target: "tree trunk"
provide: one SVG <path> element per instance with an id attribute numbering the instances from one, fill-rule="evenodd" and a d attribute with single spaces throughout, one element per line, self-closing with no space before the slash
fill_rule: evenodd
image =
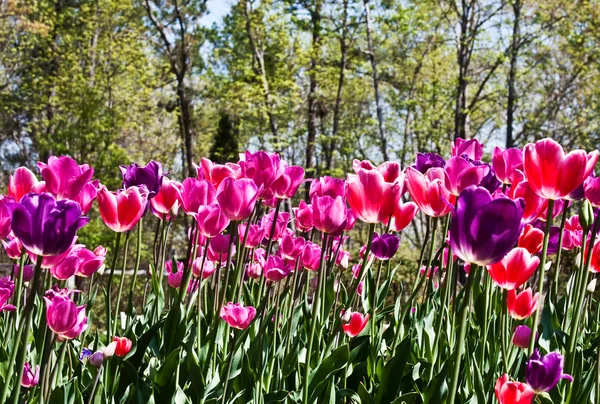
<path id="1" fill-rule="evenodd" d="M 380 148 L 384 162 L 388 160 L 387 145 L 387 141 L 384 128 L 383 116 L 379 90 L 379 82 L 376 59 L 373 50 L 371 35 L 369 0 L 363 0 L 366 17 L 366 27 L 368 51 L 369 58 L 372 69 L 373 84 L 375 96 L 376 108 L 380 141 Z"/>
<path id="2" fill-rule="evenodd" d="M 195 177 L 196 173 L 193 164 L 193 133 L 190 101 L 188 98 L 183 79 L 180 82 L 178 78 L 177 92 L 181 115 L 181 122 L 184 139 L 185 159 L 185 164 L 189 177 Z"/>
<path id="3" fill-rule="evenodd" d="M 513 127 L 516 98 L 516 90 L 515 86 L 517 69 L 518 56 L 520 37 L 520 14 L 522 5 L 520 0 L 514 0 L 513 5 L 514 20 L 513 24 L 512 43 L 508 84 L 507 120 L 506 139 L 506 148 L 513 147 L 514 143 L 513 134 Z"/>
<path id="4" fill-rule="evenodd" d="M 468 37 L 469 13 L 469 5 L 465 5 L 465 0 L 463 0 L 462 12 L 460 15 L 460 38 L 457 53 L 457 60 L 459 69 L 459 73 L 457 85 L 457 95 L 455 109 L 455 120 L 454 141 L 458 138 L 466 138 L 467 108 L 467 104 L 466 100 L 468 83 L 467 78 L 469 55 L 469 46 L 470 38 Z"/>

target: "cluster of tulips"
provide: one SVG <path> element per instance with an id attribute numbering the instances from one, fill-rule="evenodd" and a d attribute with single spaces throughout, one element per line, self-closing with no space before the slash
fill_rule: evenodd
<path id="1" fill-rule="evenodd" d="M 0 236 L 8 256 L 14 260 L 14 273 L 0 279 L 0 402 L 237 402 L 242 403 L 315 402 L 378 403 L 491 402 L 494 397 L 502 404 L 541 402 L 600 402 L 600 311 L 590 274 L 600 273 L 600 208 L 600 179 L 593 174 L 599 153 L 577 150 L 566 153 L 553 139 L 543 139 L 519 149 L 494 149 L 490 164 L 483 161 L 483 145 L 476 140 L 457 139 L 447 160 L 435 153 L 417 153 L 415 164 L 404 169 L 394 162 L 353 161 L 354 172 L 345 179 L 326 177 L 307 179 L 303 167 L 289 165 L 276 154 L 246 151 L 237 163 L 217 164 L 203 158 L 196 176 L 179 182 L 166 176 L 159 162 L 122 167 L 122 188 L 113 192 L 93 178 L 93 169 L 63 155 L 38 164 L 41 180 L 25 166 L 17 169 L 9 179 L 8 194 L 0 198 Z M 107 249 L 78 244 L 76 232 L 88 223 L 95 202 L 103 223 L 115 233 L 111 267 L 106 268 Z M 398 266 L 392 269 L 403 232 L 413 232 L 426 227 L 415 273 L 401 278 Z M 147 265 L 146 277 L 137 279 L 142 263 L 144 222 L 156 223 Z M 125 292 L 131 233 L 137 234 L 133 274 Z M 103 293 L 106 317 L 95 321 L 99 311 L 93 309 L 98 293 Z M 173 222 L 186 229 L 185 234 L 172 234 Z M 135 295 L 143 278 L 146 286 L 143 298 Z M 403 291 L 392 297 L 390 287 L 397 283 Z M 70 288 L 74 276 L 79 279 L 80 290 Z M 114 276 L 121 257 L 122 263 L 119 279 Z"/>

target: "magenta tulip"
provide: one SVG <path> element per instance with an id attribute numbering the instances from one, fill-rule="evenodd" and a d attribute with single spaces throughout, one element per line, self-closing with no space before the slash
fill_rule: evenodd
<path id="1" fill-rule="evenodd" d="M 322 252 L 321 248 L 318 244 L 308 241 L 307 241 L 303 252 L 301 256 L 301 261 L 304 268 L 313 271 L 315 271 L 319 269 L 321 263 L 320 261 Z"/>
<path id="2" fill-rule="evenodd" d="M 294 208 L 293 211 L 295 215 L 296 221 L 296 226 L 299 231 L 306 232 L 310 231 L 314 227 L 313 214 L 313 209 L 312 205 L 308 204 L 302 200 L 299 204 L 299 208 Z"/>
<path id="3" fill-rule="evenodd" d="M 229 220 L 238 221 L 247 220 L 251 215 L 261 190 L 256 185 L 253 181 L 245 178 L 237 180 L 230 178 L 225 178 L 218 187 L 217 191 L 216 198 L 224 214 Z"/>
<path id="4" fill-rule="evenodd" d="M 329 196 L 333 198 L 338 196 L 345 197 L 346 195 L 346 191 L 345 187 L 346 185 L 344 180 L 327 176 L 324 176 L 313 180 L 310 186 L 309 193 L 309 197 L 311 200 L 314 195 L 321 196 Z"/>
<path id="5" fill-rule="evenodd" d="M 22 246 L 18 238 L 13 236 L 12 233 L 8 235 L 8 241 L 2 240 L 2 243 L 8 256 L 13 259 L 17 259 L 21 257 L 22 251 Z"/>
<path id="6" fill-rule="evenodd" d="M 192 178 L 186 178 L 182 183 L 181 188 L 178 188 L 181 205 L 185 213 L 189 215 L 195 214 L 201 206 L 205 206 L 212 205 L 216 199 L 216 192 L 212 184 L 206 180 L 199 180 Z"/>
<path id="7" fill-rule="evenodd" d="M 264 273 L 266 279 L 273 282 L 278 282 L 285 278 L 292 272 L 293 268 L 291 265 L 286 265 L 284 259 L 279 255 L 272 255 L 267 258 L 263 269 Z"/>
<path id="8" fill-rule="evenodd" d="M 4 239 L 10 234 L 11 230 L 11 226 L 13 210 L 13 206 L 15 206 L 15 199 L 6 196 L 0 195 L 0 239 Z"/>
<path id="9" fill-rule="evenodd" d="M 21 386 L 25 388 L 30 388 L 35 386 L 39 384 L 40 368 L 37 364 L 33 370 L 30 365 L 27 361 L 24 366 L 24 369 L 21 381 Z"/>
<path id="10" fill-rule="evenodd" d="M 13 198 L 18 202 L 20 201 L 22 197 L 28 193 L 32 192 L 33 187 L 38 183 L 38 180 L 34 173 L 25 167 L 18 167 L 13 174 L 14 175 L 9 176 L 8 187 L 8 195 Z"/>
<path id="11" fill-rule="evenodd" d="M 510 148 L 503 150 L 496 146 L 493 151 L 492 162 L 494 173 L 500 182 L 504 184 L 511 184 L 514 182 L 515 170 L 523 170 L 523 153 L 521 149 L 514 148 Z"/>
<path id="12" fill-rule="evenodd" d="M 65 289 L 60 290 L 51 290 L 47 291 L 44 297 L 46 304 L 46 319 L 49 327 L 57 336 L 61 340 L 77 338 L 87 327 L 87 318 L 85 314 L 85 305 L 77 306 L 70 297 L 72 292 Z"/>
<path id="13" fill-rule="evenodd" d="M 78 165 L 76 161 L 70 157 L 64 156 L 59 157 L 51 156 L 48 160 L 47 164 L 40 162 L 36 163 L 41 171 L 41 175 L 45 182 L 45 189 L 59 200 L 64 199 L 75 200 L 83 187 L 91 180 L 94 170 L 86 164 Z"/>
<path id="14" fill-rule="evenodd" d="M 314 227 L 318 230 L 324 233 L 334 235 L 338 235 L 345 230 L 347 223 L 347 207 L 345 202 L 342 197 L 339 196 L 334 199 L 329 196 L 314 196 L 312 200 L 313 218 Z"/>
<path id="15" fill-rule="evenodd" d="M 303 250 L 306 243 L 306 240 L 302 237 L 294 237 L 293 233 L 287 231 L 283 236 L 280 242 L 280 251 L 283 257 L 288 260 L 294 260 L 299 257 Z"/>
<path id="16" fill-rule="evenodd" d="M 287 212 L 279 212 L 274 229 L 273 226 L 274 211 L 271 211 L 270 213 L 262 217 L 261 224 L 265 231 L 265 236 L 267 239 L 271 237 L 272 234 L 272 240 L 278 240 L 282 237 L 284 232 L 286 229 L 290 219 L 290 214 Z M 274 230 L 273 234 L 270 233 Z"/>
<path id="17" fill-rule="evenodd" d="M 230 222 L 223 212 L 219 205 L 213 204 L 215 205 L 200 206 L 197 213 L 195 215 L 198 230 L 204 237 L 211 238 L 223 232 Z"/>
<path id="18" fill-rule="evenodd" d="M 229 302 L 221 308 L 220 313 L 220 317 L 225 321 L 232 327 L 242 330 L 248 327 L 252 322 L 256 315 L 256 309 L 251 306 L 245 306 L 241 303 L 232 304 L 234 303 Z"/>
<path id="19" fill-rule="evenodd" d="M 445 178 L 446 182 L 446 188 L 455 196 L 459 196 L 462 191 L 468 187 L 474 185 L 479 185 L 483 179 L 489 172 L 489 167 L 485 165 L 476 166 L 462 157 L 452 157 L 447 162 L 445 168 L 447 175 Z"/>
<path id="20" fill-rule="evenodd" d="M 297 166 L 288 166 L 280 176 L 271 184 L 270 189 L 274 197 L 281 199 L 288 199 L 294 196 L 304 179 L 305 173 L 304 168 Z"/>
<path id="21" fill-rule="evenodd" d="M 451 156 L 465 156 L 470 159 L 475 161 L 479 161 L 483 156 L 483 150 L 484 146 L 476 139 L 472 139 L 466 140 L 461 138 L 457 138 L 451 145 Z"/>
<path id="22" fill-rule="evenodd" d="M 6 277 L 0 278 L 0 312 L 5 311 L 12 311 L 16 310 L 16 307 L 10 304 L 8 304 L 13 294 L 14 290 L 14 283 L 8 276 Z"/>
<path id="23" fill-rule="evenodd" d="M 265 237 L 265 229 L 258 225 L 254 224 L 250 225 L 248 232 L 247 240 L 245 239 L 247 224 L 242 222 L 238 227 L 238 236 L 240 239 L 240 243 L 246 246 L 246 248 L 254 248 L 258 247 Z"/>

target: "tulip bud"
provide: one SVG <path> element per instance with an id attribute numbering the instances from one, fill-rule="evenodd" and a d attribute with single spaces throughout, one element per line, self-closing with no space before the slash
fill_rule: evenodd
<path id="1" fill-rule="evenodd" d="M 98 367 L 98 368 L 102 366 L 104 359 L 104 355 L 102 351 L 98 351 L 89 356 L 88 361 L 92 366 Z"/>
<path id="2" fill-rule="evenodd" d="M 114 356 L 116 348 L 117 348 L 117 342 L 113 341 L 104 348 L 102 352 L 104 357 L 106 358 L 110 358 Z"/>
<path id="3" fill-rule="evenodd" d="M 588 230 L 593 223 L 594 217 L 593 209 L 591 203 L 586 198 L 580 206 L 579 218 L 581 226 L 582 226 L 583 230 Z"/>

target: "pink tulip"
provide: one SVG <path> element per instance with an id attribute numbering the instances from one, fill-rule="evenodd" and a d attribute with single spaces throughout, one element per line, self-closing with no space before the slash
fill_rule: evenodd
<path id="1" fill-rule="evenodd" d="M 563 238 L 562 243 L 562 247 L 567 250 L 571 250 L 577 247 L 581 247 L 583 238 L 583 230 L 580 224 L 578 214 L 566 219 L 565 224 Z"/>
<path id="2" fill-rule="evenodd" d="M 466 155 L 469 159 L 477 161 L 481 160 L 483 156 L 483 144 L 479 143 L 478 139 L 474 139 L 466 140 L 461 138 L 457 138 L 451 145 L 451 156 L 461 156 Z"/>
<path id="3" fill-rule="evenodd" d="M 311 200 L 314 195 L 321 196 L 329 196 L 333 198 L 339 196 L 344 197 L 346 196 L 345 181 L 341 179 L 334 178 L 326 176 L 323 176 L 318 179 L 314 179 L 311 184 L 309 192 L 309 197 Z"/>
<path id="4" fill-rule="evenodd" d="M 22 251 L 22 246 L 18 238 L 13 236 L 12 233 L 8 235 L 8 241 L 2 240 L 2 243 L 8 256 L 13 259 L 17 259 L 21 257 Z"/>
<path id="5" fill-rule="evenodd" d="M 349 265 L 349 262 L 351 257 L 349 252 L 344 250 L 340 250 L 337 255 L 336 258 L 336 265 L 345 269 L 347 269 Z"/>
<path id="6" fill-rule="evenodd" d="M 0 195 L 0 239 L 4 239 L 11 233 L 12 211 L 11 205 L 15 203 L 15 201 L 12 197 Z"/>
<path id="7" fill-rule="evenodd" d="M 70 296 L 72 292 L 62 288 L 62 290 L 51 290 L 47 291 L 44 297 L 46 304 L 46 317 L 49 328 L 56 334 L 59 340 L 74 339 L 78 337 L 87 327 L 87 323 L 88 319 L 85 315 L 85 306 L 76 306 Z"/>
<path id="8" fill-rule="evenodd" d="M 284 173 L 285 167 L 281 162 L 279 155 L 275 153 L 270 154 L 263 151 L 259 151 L 254 153 L 247 151 L 244 154 L 240 155 L 240 168 L 244 177 L 253 180 L 258 187 L 263 187 L 261 198 L 265 193 L 268 194 L 268 190 L 271 185 L 276 180 Z"/>
<path id="9" fill-rule="evenodd" d="M 221 318 L 228 323 L 231 327 L 236 328 L 242 330 L 248 327 L 252 322 L 256 315 L 256 309 L 251 306 L 245 306 L 241 303 L 232 304 L 234 303 L 229 302 L 221 308 L 220 313 Z"/>
<path id="10" fill-rule="evenodd" d="M 173 262 L 174 261 L 170 260 L 165 262 L 165 269 L 168 275 L 168 282 L 171 287 L 175 288 L 179 288 L 181 284 L 182 280 L 184 267 L 184 263 L 180 261 L 176 261 L 176 268 L 173 267 Z"/>
<path id="11" fill-rule="evenodd" d="M 255 262 L 259 263 L 262 266 L 264 266 L 265 262 L 265 250 L 262 248 L 257 248 L 254 252 L 252 256 L 252 260 Z"/>
<path id="12" fill-rule="evenodd" d="M 98 179 L 85 184 L 77 195 L 72 200 L 80 204 L 82 210 L 82 214 L 87 214 L 90 210 L 93 204 L 93 202 L 97 197 L 99 183 Z"/>
<path id="13" fill-rule="evenodd" d="M 517 320 L 521 320 L 526 318 L 533 314 L 536 310 L 538 305 L 539 293 L 533 294 L 531 288 L 528 288 L 517 294 L 515 289 L 508 291 L 507 302 L 508 311 L 511 316 L 512 317 Z"/>
<path id="14" fill-rule="evenodd" d="M 489 167 L 485 165 L 476 166 L 462 157 L 451 157 L 446 163 L 445 169 L 447 174 L 445 178 L 446 182 L 446 187 L 454 195 L 458 197 L 463 190 L 472 185 L 478 185 L 489 172 Z"/>
<path id="15" fill-rule="evenodd" d="M 390 230 L 399 232 L 405 229 L 409 225 L 416 215 L 418 211 L 418 206 L 413 202 L 403 202 L 400 198 L 395 206 L 391 221 Z M 385 224 L 388 224 L 387 221 L 384 221 Z"/>
<path id="16" fill-rule="evenodd" d="M 245 240 L 246 231 L 247 223 L 241 223 L 238 227 L 238 236 L 240 239 L 240 243 L 244 245 L 248 248 L 254 248 L 258 247 L 265 237 L 265 229 L 259 225 L 251 224 L 248 233 L 247 240 Z"/>
<path id="17" fill-rule="evenodd" d="M 195 216 L 198 230 L 203 237 L 211 238 L 223 232 L 230 222 L 223 212 L 219 205 L 213 204 L 215 205 L 200 206 Z"/>
<path id="18" fill-rule="evenodd" d="M 302 237 L 294 237 L 293 233 L 287 231 L 283 236 L 280 242 L 280 251 L 283 257 L 288 260 L 294 260 L 299 257 L 303 250 L 306 243 L 306 240 Z"/>
<path id="19" fill-rule="evenodd" d="M 532 222 L 536 220 L 547 206 L 547 201 L 536 194 L 531 187 L 528 181 L 524 180 L 520 180 L 520 178 L 525 178 L 521 174 L 515 174 L 515 179 L 508 194 L 511 199 L 515 200 L 519 198 L 523 198 L 525 202 L 525 207 L 523 213 L 523 222 Z"/>
<path id="20" fill-rule="evenodd" d="M 5 311 L 12 311 L 16 310 L 16 307 L 8 303 L 13 294 L 14 290 L 14 282 L 8 276 L 6 277 L 0 278 L 0 312 Z"/>
<path id="21" fill-rule="evenodd" d="M 230 178 L 237 179 L 241 178 L 240 166 L 234 163 L 218 164 L 213 163 L 210 159 L 202 158 L 200 167 L 196 166 L 198 179 L 201 180 L 206 180 L 212 184 L 216 188 L 218 188 L 221 182 L 226 178 Z"/>
<path id="22" fill-rule="evenodd" d="M 407 185 L 408 190 L 412 198 L 417 205 L 426 215 L 434 217 L 441 217 L 447 215 L 451 209 L 448 203 L 454 204 L 455 198 L 446 187 L 446 180 L 447 175 L 443 168 L 436 167 L 430 168 L 425 175 L 411 167 L 406 168 Z"/>
<path id="23" fill-rule="evenodd" d="M 228 249 L 223 249 L 223 243 L 218 243 L 214 245 L 216 246 L 217 250 L 213 249 L 209 243 L 207 258 L 212 261 L 216 263 L 217 261 L 223 265 L 227 262 L 228 258 Z M 231 247 L 231 254 L 233 258 L 236 253 L 236 247 L 234 243 Z"/>
<path id="24" fill-rule="evenodd" d="M 290 219 L 290 214 L 286 212 L 279 212 L 277 218 L 272 237 L 273 240 L 278 240 L 282 237 L 284 232 L 286 229 Z M 265 236 L 267 239 L 271 237 L 271 233 L 273 230 L 273 225 L 274 211 L 270 212 L 261 219 L 261 225 L 265 230 Z"/>
<path id="25" fill-rule="evenodd" d="M 25 388 L 30 388 L 38 385 L 39 381 L 39 376 L 40 369 L 39 365 L 35 365 L 35 370 L 31 368 L 29 362 L 24 363 L 24 369 L 21 381 L 21 386 Z"/>
<path id="26" fill-rule="evenodd" d="M 523 230 L 518 242 L 518 247 L 524 248 L 531 254 L 535 254 L 539 253 L 542 249 L 543 245 L 544 232 L 541 230 L 532 226 L 531 224 L 527 224 Z"/>
<path id="27" fill-rule="evenodd" d="M 209 245 L 210 250 L 216 254 L 227 254 L 229 246 L 232 241 L 229 235 L 218 234 L 210 240 Z"/>
<path id="28" fill-rule="evenodd" d="M 261 191 L 253 181 L 245 178 L 237 180 L 230 178 L 225 178 L 218 187 L 216 198 L 224 214 L 229 220 L 238 221 L 247 220 L 252 213 L 258 196 Z"/>
<path id="29" fill-rule="evenodd" d="M 182 186 L 179 182 L 171 180 L 164 176 L 159 191 L 150 201 L 152 212 L 158 217 L 162 219 L 163 215 L 168 219 L 172 216 L 177 216 L 180 205 L 180 195 L 182 191 Z"/>
<path id="30" fill-rule="evenodd" d="M 314 196 L 312 200 L 313 218 L 314 228 L 327 234 L 338 235 L 345 230 L 347 222 L 347 207 L 345 201 L 339 196 L 334 199 L 328 196 L 318 197 L 320 196 Z"/>
<path id="31" fill-rule="evenodd" d="M 61 263 L 74 249 L 84 247 L 84 245 L 80 244 L 75 244 L 75 240 L 74 243 L 63 253 L 59 255 L 55 256 L 43 256 L 42 261 L 41 268 L 48 269 L 54 267 Z M 26 251 L 31 262 L 37 262 L 37 255 L 36 255 L 30 251 L 26 250 Z"/>
<path id="32" fill-rule="evenodd" d="M 364 285 L 364 281 L 360 281 L 358 285 L 356 293 L 358 294 L 356 295 L 362 296 Z"/>
<path id="33" fill-rule="evenodd" d="M 34 275 L 34 266 L 32 265 L 24 265 L 23 268 L 23 282 L 28 282 L 32 280 Z M 20 270 L 20 266 L 16 263 L 13 267 L 13 278 L 16 279 L 19 277 Z"/>
<path id="34" fill-rule="evenodd" d="M 198 257 L 193 260 L 192 266 L 192 274 L 197 278 L 207 279 L 215 272 L 216 268 L 213 262 L 207 259 L 204 259 L 204 264 L 203 268 L 202 266 L 203 257 Z"/>
<path id="35" fill-rule="evenodd" d="M 342 317 L 343 322 L 342 327 L 345 333 L 350 337 L 355 337 L 361 333 L 366 326 L 369 320 L 369 315 L 367 314 L 366 316 L 358 312 L 346 311 Z"/>
<path id="36" fill-rule="evenodd" d="M 15 170 L 13 175 L 9 176 L 8 187 L 8 195 L 15 199 L 18 203 L 24 195 L 28 193 L 32 192 L 32 188 L 38 183 L 37 177 L 28 168 L 24 167 L 20 167 Z"/>
<path id="37" fill-rule="evenodd" d="M 310 231 L 314 227 L 313 214 L 313 209 L 312 205 L 307 204 L 302 200 L 301 200 L 298 208 L 294 208 L 293 211 L 295 215 L 296 221 L 296 227 L 299 231 L 306 232 Z"/>
<path id="38" fill-rule="evenodd" d="M 79 258 L 80 264 L 75 275 L 83 277 L 89 277 L 103 267 L 106 257 L 106 249 L 102 246 L 98 246 L 93 252 L 88 249 L 83 247 L 73 249 L 72 254 Z"/>
<path id="39" fill-rule="evenodd" d="M 567 196 L 582 184 L 592 171 L 598 159 L 599 154 L 597 150 L 588 154 L 583 150 L 576 150 L 565 154 L 561 145 L 552 139 L 546 138 L 535 143 L 526 145 L 524 149 L 524 171 L 530 185 L 534 192 L 542 198 L 551 199 L 561 199 Z"/>
<path id="40" fill-rule="evenodd" d="M 82 189 L 92 178 L 94 170 L 86 164 L 82 165 L 78 165 L 76 161 L 70 157 L 64 156 L 59 157 L 51 156 L 48 160 L 47 164 L 40 162 L 36 163 L 41 171 L 41 175 L 44 180 L 46 190 L 52 194 L 58 199 L 68 199 L 75 200 Z"/>
<path id="41" fill-rule="evenodd" d="M 105 186 L 101 186 L 98 195 L 98 203 L 101 216 L 105 224 L 111 229 L 116 232 L 125 232 L 131 230 L 139 221 L 145 212 L 148 190 L 144 187 L 139 188 L 136 186 L 129 187 L 128 189 L 116 192 L 109 192 Z"/>
<path id="42" fill-rule="evenodd" d="M 510 148 L 503 150 L 496 146 L 493 151 L 492 160 L 492 164 L 495 174 L 499 181 L 505 184 L 512 184 L 514 180 L 515 170 L 523 170 L 523 153 L 521 149 L 514 148 Z"/>
<path id="43" fill-rule="evenodd" d="M 293 267 L 289 265 L 286 265 L 282 257 L 278 255 L 272 255 L 268 257 L 264 266 L 264 270 L 265 278 L 270 281 L 274 282 L 278 282 L 285 278 L 293 271 Z"/>
<path id="44" fill-rule="evenodd" d="M 201 206 L 205 206 L 212 205 L 216 199 L 216 192 L 212 184 L 206 180 L 199 180 L 192 178 L 187 178 L 182 182 L 182 186 L 178 188 L 179 192 L 179 198 L 183 209 L 186 214 L 191 215 L 195 214 Z"/>
<path id="45" fill-rule="evenodd" d="M 320 246 L 318 244 L 308 241 L 307 240 L 303 253 L 302 251 L 301 260 L 303 267 L 309 270 L 314 271 L 318 270 L 320 266 L 321 255 L 322 251 Z"/>
<path id="46" fill-rule="evenodd" d="M 81 262 L 80 258 L 73 254 L 66 257 L 58 264 L 50 269 L 52 276 L 60 280 L 66 280 L 75 275 L 75 274 L 79 269 Z"/>
<path id="47" fill-rule="evenodd" d="M 600 207 L 600 177 L 598 177 L 589 182 L 585 188 L 585 198 L 595 207 Z"/>
<path id="48" fill-rule="evenodd" d="M 294 196 L 304 179 L 305 173 L 304 168 L 297 166 L 287 166 L 284 171 L 270 186 L 270 190 L 276 198 L 283 199 L 288 199 Z"/>
<path id="49" fill-rule="evenodd" d="M 245 272 L 248 277 L 254 279 L 259 279 L 262 274 L 263 267 L 259 263 L 255 262 L 250 262 L 252 263 L 247 263 L 245 268 Z"/>
<path id="50" fill-rule="evenodd" d="M 374 169 L 370 170 L 360 168 L 357 175 L 348 174 L 347 184 L 348 182 L 347 194 L 348 202 L 351 208 L 358 218 L 367 223 L 379 223 L 391 216 L 400 194 L 404 181 L 397 178 L 392 182 L 387 182 L 383 174 L 379 171 Z"/>
<path id="51" fill-rule="evenodd" d="M 499 262 L 487 266 L 490 275 L 496 284 L 500 287 L 507 290 L 513 290 L 522 286 L 530 278 L 537 268 L 539 264 L 539 258 L 531 255 L 529 251 L 524 248 L 518 247 L 513 249 Z"/>
<path id="52" fill-rule="evenodd" d="M 351 210 L 353 209 L 348 208 L 346 212 L 346 225 L 343 231 L 347 232 L 353 229 L 355 225 L 357 218 L 356 214 Z"/>

